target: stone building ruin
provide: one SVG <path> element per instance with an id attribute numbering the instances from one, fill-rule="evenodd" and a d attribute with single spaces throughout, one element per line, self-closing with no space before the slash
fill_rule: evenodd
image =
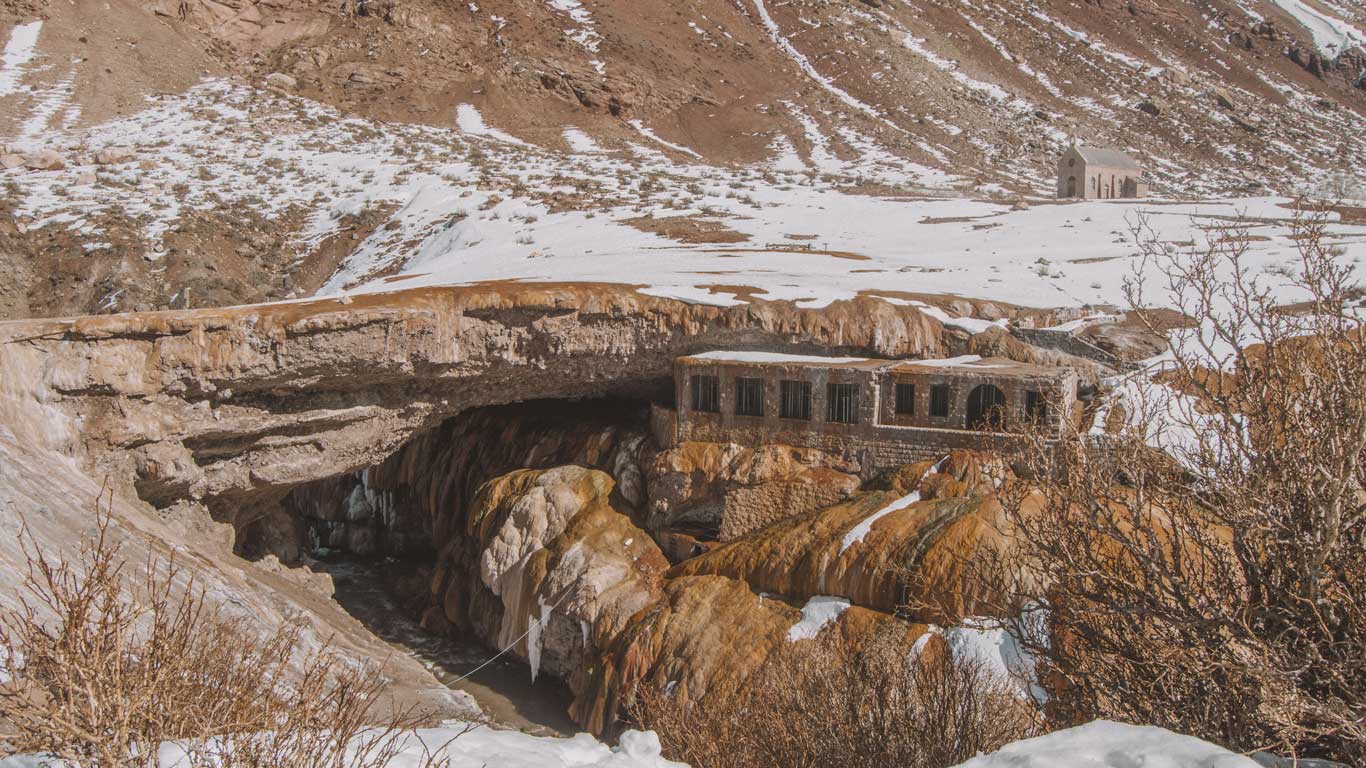
<path id="1" fill-rule="evenodd" d="M 1060 157 L 1058 166 L 1057 197 L 1061 199 L 1072 198 L 1091 199 L 1142 198 L 1148 196 L 1150 189 L 1141 167 L 1133 157 L 1122 151 L 1074 144 Z"/>
<path id="2" fill-rule="evenodd" d="M 1030 423 L 1058 434 L 1072 417 L 1076 403 L 1078 377 L 1071 369 L 1036 366 L 1000 358 L 963 357 L 945 360 L 900 361 L 879 359 L 823 357 L 753 352 L 719 351 L 679 358 L 675 365 L 677 415 L 674 438 L 678 442 L 732 442 L 750 447 L 774 443 L 816 449 L 857 459 L 866 473 L 940 456 L 953 449 L 993 450 L 1003 448 L 1013 432 Z"/>

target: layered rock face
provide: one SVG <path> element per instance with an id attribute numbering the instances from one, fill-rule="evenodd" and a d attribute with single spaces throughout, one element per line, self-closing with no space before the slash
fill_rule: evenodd
<path id="1" fill-rule="evenodd" d="M 286 498 L 281 514 L 248 531 L 257 551 L 289 550 L 278 543 L 292 533 L 312 546 L 339 550 L 356 555 L 424 556 L 433 554 L 446 542 L 464 531 L 466 513 L 483 483 L 516 469 L 544 469 L 570 464 L 604 470 L 613 477 L 616 492 L 630 508 L 641 504 L 645 491 L 640 469 L 645 455 L 654 451 L 642 429 L 645 407 L 633 400 L 572 402 L 546 401 L 475 409 L 448 420 L 435 429 L 423 432 L 376 466 L 299 487 Z"/>
<path id="2" fill-rule="evenodd" d="M 160 506 L 187 498 L 204 500 L 240 531 L 272 512 L 292 487 L 377 465 L 415 435 L 464 410 L 493 404 L 544 399 L 667 397 L 673 358 L 710 348 L 769 348 L 885 356 L 940 354 L 942 325 L 916 310 L 869 299 L 841 302 L 816 312 L 777 302 L 715 308 L 640 295 L 629 287 L 596 285 L 496 285 L 473 288 L 431 289 L 293 304 L 0 324 L 0 357 L 29 354 L 13 385 L 20 399 L 46 398 L 83 421 L 80 441 L 112 475 L 135 478 L 138 495 Z"/>
<path id="3" fill-rule="evenodd" d="M 794 634 L 807 600 L 842 598 L 853 604 L 827 625 L 848 638 L 893 626 L 910 640 L 924 630 L 895 616 L 905 597 L 898 576 L 911 567 L 953 583 L 957 559 L 990 545 L 999 508 L 990 500 L 1001 470 L 968 453 L 904 470 L 871 493 L 859 490 L 860 469 L 838 457 L 780 446 L 750 449 L 718 444 L 679 444 L 660 453 L 648 436 L 648 400 L 668 398 L 675 356 L 721 347 L 894 356 L 945 352 L 939 323 L 913 309 L 865 299 L 811 312 L 783 304 L 705 307 L 641 296 L 624 287 L 519 285 L 415 292 L 289 305 L 0 325 L 0 415 L 15 444 L 30 440 L 30 455 L 70 454 L 69 467 L 108 474 L 130 519 L 150 512 L 129 490 L 172 513 L 202 504 L 235 527 L 237 551 L 302 561 L 309 545 L 427 562 L 424 625 L 437 633 L 472 634 L 565 681 L 575 695 L 572 716 L 595 732 L 612 728 L 622 700 L 640 685 L 673 685 L 692 697 L 731 694 Z M 271 567 L 261 577 L 286 595 L 313 591 Z M 680 535 L 713 550 L 671 569 L 665 548 L 679 561 L 695 553 L 674 547 Z M 177 534 L 174 540 L 196 554 L 208 545 Z M 885 513 L 885 507 L 914 493 L 921 501 Z"/>
<path id="4" fill-rule="evenodd" d="M 616 635 L 631 616 L 657 599 L 667 562 L 651 538 L 610 504 L 614 482 L 603 472 L 570 466 L 546 470 L 520 470 L 485 484 L 466 521 L 465 535 L 451 540 L 441 552 L 432 586 L 440 606 L 426 616 L 428 626 L 444 631 L 466 626 L 492 646 L 510 649 L 530 665 L 533 678 L 542 668 L 569 683 L 572 691 L 582 689 L 581 676 L 596 656 L 597 644 Z"/>
<path id="5" fill-rule="evenodd" d="M 844 597 L 854 604 L 892 614 L 912 604 L 934 603 L 963 616 L 980 612 L 979 595 L 963 593 L 963 567 L 982 551 L 1005 552 L 1008 546 L 1007 523 L 995 495 L 997 484 L 1007 474 L 998 462 L 976 453 L 956 451 L 937 464 L 925 462 L 909 466 L 889 478 L 886 489 L 863 492 L 844 503 L 789 518 L 674 567 L 669 576 L 721 575 L 746 582 L 752 589 L 801 601 L 822 595 Z"/>
<path id="6" fill-rule="evenodd" d="M 881 479 L 876 490 L 850 489 L 845 501 L 777 520 L 669 569 L 657 539 L 668 546 L 671 528 L 641 528 L 608 473 L 576 466 L 514 471 L 486 482 L 466 508 L 463 527 L 442 548 L 431 582 L 432 601 L 423 623 L 438 632 L 473 632 L 491 646 L 509 649 L 533 668 L 565 680 L 574 696 L 570 715 L 585 728 L 599 733 L 613 729 L 623 706 L 641 686 L 667 689 L 692 701 L 736 694 L 785 642 L 859 642 L 890 630 L 903 635 L 908 646 L 928 628 L 907 620 L 942 621 L 945 614 L 913 606 L 930 604 L 957 617 L 983 612 L 987 596 L 964 591 L 964 565 L 982 552 L 1009 553 L 1008 528 L 995 494 L 1010 473 L 996 458 L 956 451 L 938 462 L 912 465 Z M 644 473 L 651 495 L 635 517 L 653 518 L 661 500 L 652 493 L 678 467 L 679 455 L 735 457 L 736 447 L 686 444 L 658 456 Z M 713 485 L 698 483 L 696 497 L 680 493 L 674 501 L 704 502 L 725 510 L 726 496 Z M 792 474 L 767 474 L 779 486 L 792 476 L 831 471 L 814 456 L 811 464 L 777 463 Z M 831 616 L 808 627 L 811 605 L 837 606 Z M 779 445 L 765 451 L 793 451 Z"/>

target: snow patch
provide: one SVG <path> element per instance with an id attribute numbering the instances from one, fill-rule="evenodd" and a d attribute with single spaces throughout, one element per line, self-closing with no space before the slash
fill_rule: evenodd
<path id="1" fill-rule="evenodd" d="M 3 51 L 0 55 L 0 96 L 5 96 L 19 91 L 19 80 L 25 67 L 32 58 L 43 22 L 39 20 L 15 26 Z"/>
<path id="2" fill-rule="evenodd" d="M 792 59 L 805 74 L 827 91 L 851 107 L 870 116 L 899 131 L 901 129 L 872 107 L 854 97 L 834 84 L 831 80 L 820 73 L 805 55 L 798 50 L 782 33 L 780 27 L 770 15 L 763 0 L 753 0 L 757 11 L 772 40 Z"/>
<path id="3" fill-rule="evenodd" d="M 1348 22 L 1317 10 L 1301 0 L 1272 0 L 1273 3 L 1288 13 L 1310 32 L 1319 51 L 1330 58 L 1335 58 L 1344 52 L 1354 47 L 1366 47 L 1366 33 Z"/>
<path id="4" fill-rule="evenodd" d="M 1196 738 L 1177 734 L 1155 726 L 1138 726 L 1098 720 L 1088 724 L 1013 743 L 989 755 L 974 758 L 956 768 L 1139 768 L 1257 768 L 1257 762 Z"/>
<path id="5" fill-rule="evenodd" d="M 688 768 L 684 764 L 663 759 L 659 737 L 652 731 L 626 731 L 619 739 L 617 748 L 608 747 L 585 732 L 566 738 L 532 736 L 518 731 L 472 726 L 460 721 L 445 721 L 440 727 L 416 730 L 400 738 L 395 756 L 387 764 L 388 768 L 416 768 L 426 764 L 425 756 L 448 759 L 452 766 L 496 766 L 500 768 Z M 67 764 L 46 756 L 18 756 L 0 760 L 0 768 L 67 768 Z M 158 751 L 158 768 L 190 768 L 190 759 L 181 746 L 167 741 Z M 349 748 L 357 751 L 375 732 L 359 735 Z"/>
<path id="6" fill-rule="evenodd" d="M 528 143 L 509 134 L 487 125 L 478 109 L 470 104 L 458 104 L 457 109 L 457 127 L 464 133 L 471 135 L 479 136 L 520 146 L 530 146 Z"/>
<path id="7" fill-rule="evenodd" d="M 938 320 L 944 325 L 958 328 L 974 335 L 993 327 L 1007 328 L 1007 321 L 1004 319 L 993 321 L 975 318 L 952 317 L 942 309 L 917 301 L 912 300 L 907 305 L 918 308 L 924 313 Z"/>
<path id="8" fill-rule="evenodd" d="M 605 151 L 595 140 L 578 128 L 565 128 L 562 134 L 565 141 L 573 151 L 583 154 L 597 154 Z"/>
<path id="9" fill-rule="evenodd" d="M 925 40 L 908 33 L 903 38 L 903 46 L 925 59 L 933 65 L 967 88 L 984 94 L 999 101 L 1007 101 L 1011 98 L 1008 93 L 999 86 L 974 79 L 961 71 L 958 64 L 934 53 L 925 47 Z"/>
<path id="10" fill-rule="evenodd" d="M 918 365 L 938 367 L 954 367 L 976 363 L 982 360 L 981 356 L 969 354 L 952 358 L 934 359 L 914 360 L 906 361 L 905 364 L 912 365 Z"/>
<path id="11" fill-rule="evenodd" d="M 801 619 L 788 630 L 788 642 L 796 642 L 815 638 L 824 627 L 833 622 L 852 605 L 847 599 L 828 596 L 812 596 L 803 608 Z"/>
<path id="12" fill-rule="evenodd" d="M 886 505 L 861 521 L 847 532 L 842 540 L 840 551 L 841 555 L 853 545 L 862 542 L 871 529 L 874 523 L 886 516 L 897 511 L 908 508 L 921 500 L 921 491 L 917 490 Z"/>
<path id="13" fill-rule="evenodd" d="M 677 152 L 690 156 L 698 160 L 702 160 L 702 157 L 694 151 L 688 148 L 668 141 L 657 135 L 649 128 L 645 126 L 641 120 L 636 119 L 628 122 L 637 132 L 659 144 Z"/>

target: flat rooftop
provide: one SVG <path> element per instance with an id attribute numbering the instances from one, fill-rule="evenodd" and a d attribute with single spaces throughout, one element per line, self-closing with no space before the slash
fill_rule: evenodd
<path id="1" fill-rule="evenodd" d="M 1067 369 L 1023 363 L 1005 358 L 984 358 L 974 355 L 943 359 L 899 360 L 872 358 L 821 356 L 749 351 L 718 350 L 680 358 L 681 362 L 701 364 L 730 364 L 763 367 L 840 368 L 879 371 L 893 371 L 911 374 L 920 373 L 981 375 L 1050 376 L 1065 374 Z"/>

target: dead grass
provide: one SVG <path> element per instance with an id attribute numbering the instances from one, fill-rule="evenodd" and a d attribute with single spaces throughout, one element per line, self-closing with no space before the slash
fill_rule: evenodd
<path id="1" fill-rule="evenodd" d="M 290 621 L 264 634 L 248 617 L 231 615 L 211 605 L 203 588 L 172 559 L 153 558 L 130 573 L 115 540 L 109 496 L 102 507 L 97 501 L 97 531 L 71 562 L 40 550 L 26 532 L 22 535 L 28 567 L 17 606 L 0 613 L 0 755 L 43 754 L 86 768 L 158 766 L 160 746 L 175 741 L 182 765 L 255 768 L 375 768 L 386 765 L 421 718 L 411 711 L 382 713 L 384 677 L 378 666 L 354 662 L 325 644 L 309 648 L 303 622 Z M 444 764 L 429 755 L 425 766 Z"/>
<path id="2" fill-rule="evenodd" d="M 752 768 L 759 765 L 792 768 L 856 767 L 945 768 L 1036 733 L 1032 707 L 1017 699 L 1006 681 L 997 679 L 975 659 L 954 658 L 942 642 L 932 642 L 920 653 L 907 652 L 905 633 L 883 633 L 858 646 L 827 631 L 818 639 L 783 645 L 744 687 L 742 695 L 691 702 L 666 689 L 640 690 L 628 704 L 630 715 L 642 725 L 658 732 L 669 756 L 698 768 Z"/>

